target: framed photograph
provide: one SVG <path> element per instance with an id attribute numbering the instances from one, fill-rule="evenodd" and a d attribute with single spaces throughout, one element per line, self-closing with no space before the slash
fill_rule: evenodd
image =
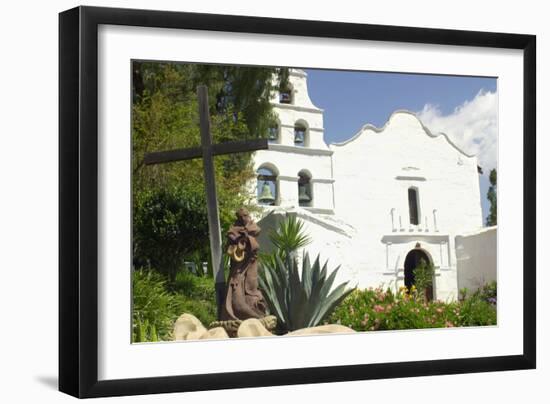
<path id="1" fill-rule="evenodd" d="M 526 369 L 536 368 L 535 245 L 536 37 L 527 35 L 143 10 L 78 7 L 59 14 L 60 144 L 59 390 L 79 398 Z"/>

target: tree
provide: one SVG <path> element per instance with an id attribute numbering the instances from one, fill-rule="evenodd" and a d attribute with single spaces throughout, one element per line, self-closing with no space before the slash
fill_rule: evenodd
<path id="1" fill-rule="evenodd" d="M 273 117 L 270 100 L 276 87 L 273 78 L 279 76 L 283 81 L 285 69 L 173 63 L 133 62 L 132 147 L 133 239 L 134 268 L 151 267 L 170 276 L 171 280 L 184 261 L 198 252 L 206 262 L 209 256 L 209 248 L 202 160 L 198 159 L 174 163 L 149 166 L 144 165 L 143 158 L 147 152 L 200 146 L 200 135 L 198 105 L 196 90 L 198 84 L 208 85 L 212 133 L 215 143 L 266 136 Z M 225 228 L 233 221 L 235 208 L 249 205 L 250 199 L 245 184 L 254 177 L 250 152 L 215 157 L 215 166 L 221 225 Z"/>
<path id="2" fill-rule="evenodd" d="M 496 169 L 491 169 L 489 176 L 490 186 L 487 193 L 487 198 L 490 202 L 490 206 L 489 213 L 486 219 L 486 226 L 492 226 L 497 225 L 497 173 Z"/>
<path id="3" fill-rule="evenodd" d="M 433 286 L 433 281 L 435 270 L 433 265 L 422 258 L 419 263 L 418 267 L 413 270 L 414 278 L 414 283 L 421 296 L 425 301 L 429 300 L 432 294 L 430 290 Z"/>

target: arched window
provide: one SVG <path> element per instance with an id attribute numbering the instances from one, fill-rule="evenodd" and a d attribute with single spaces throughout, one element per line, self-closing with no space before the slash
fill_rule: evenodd
<path id="1" fill-rule="evenodd" d="M 275 169 L 268 167 L 263 166 L 258 169 L 257 174 L 257 199 L 260 204 L 265 205 L 272 206 L 278 204 L 278 188 L 277 173 Z"/>
<path id="2" fill-rule="evenodd" d="M 298 173 L 298 192 L 299 206 L 304 206 L 308 207 L 312 206 L 313 202 L 313 198 L 311 182 L 311 175 L 307 171 L 303 170 Z"/>
<path id="3" fill-rule="evenodd" d="M 291 85 L 286 87 L 284 87 L 279 90 L 279 103 L 284 104 L 292 104 L 293 102 L 293 93 Z"/>
<path id="4" fill-rule="evenodd" d="M 305 146 L 306 144 L 307 128 L 305 124 L 301 122 L 297 122 L 295 125 L 294 130 L 294 144 L 297 146 Z"/>
<path id="5" fill-rule="evenodd" d="M 278 142 L 279 136 L 279 128 L 278 124 L 274 123 L 270 125 L 268 129 L 268 141 L 274 143 Z"/>
<path id="6" fill-rule="evenodd" d="M 408 189 L 409 214 L 410 220 L 410 224 L 414 225 L 418 225 L 419 223 L 420 212 L 419 207 L 419 199 L 418 188 L 412 187 Z"/>

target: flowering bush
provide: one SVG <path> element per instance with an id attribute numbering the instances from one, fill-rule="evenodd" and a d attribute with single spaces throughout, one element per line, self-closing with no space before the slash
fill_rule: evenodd
<path id="1" fill-rule="evenodd" d="M 495 281 L 487 283 L 482 286 L 473 293 L 473 297 L 478 298 L 494 305 L 496 305 L 497 297 L 497 286 Z"/>
<path id="2" fill-rule="evenodd" d="M 474 296 L 463 301 L 446 303 L 441 301 L 426 302 L 413 285 L 409 292 L 404 286 L 396 293 L 389 289 L 376 288 L 376 289 L 355 290 L 339 305 L 329 320 L 330 323 L 338 323 L 352 328 L 357 331 L 390 330 L 432 328 L 489 325 L 496 325 L 496 307 L 484 300 Z"/>

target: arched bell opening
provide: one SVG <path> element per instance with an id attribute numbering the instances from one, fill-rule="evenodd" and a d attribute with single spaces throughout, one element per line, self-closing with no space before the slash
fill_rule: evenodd
<path id="1" fill-rule="evenodd" d="M 294 102 L 294 93 L 292 85 L 289 82 L 285 85 L 280 87 L 279 90 L 279 103 L 284 104 L 293 104 Z"/>
<path id="2" fill-rule="evenodd" d="M 278 205 L 279 196 L 278 187 L 278 173 L 275 168 L 267 166 L 261 166 L 257 171 L 257 199 L 259 204 L 264 205 L 271 206 Z"/>
<path id="3" fill-rule="evenodd" d="M 295 123 L 294 128 L 294 145 L 297 146 L 307 147 L 309 143 L 308 134 L 308 126 L 306 122 L 304 120 L 300 119 Z"/>
<path id="4" fill-rule="evenodd" d="M 313 196 L 311 180 L 311 174 L 306 170 L 301 170 L 298 174 L 298 194 L 299 206 L 309 207 L 313 206 Z"/>
<path id="5" fill-rule="evenodd" d="M 274 120 L 275 121 L 271 122 L 268 128 L 267 137 L 269 143 L 280 143 L 280 124 L 278 121 Z"/>

